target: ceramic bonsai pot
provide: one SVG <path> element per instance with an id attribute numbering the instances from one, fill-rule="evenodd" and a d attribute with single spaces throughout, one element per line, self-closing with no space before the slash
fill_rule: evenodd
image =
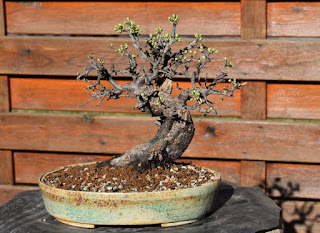
<path id="1" fill-rule="evenodd" d="M 188 223 L 204 217 L 211 213 L 215 203 L 221 178 L 219 174 L 210 169 L 205 169 L 209 172 L 215 174 L 215 179 L 197 187 L 172 190 L 151 192 L 110 193 L 75 191 L 61 189 L 49 186 L 44 181 L 46 176 L 61 169 L 65 169 L 71 166 L 86 165 L 84 164 L 66 166 L 57 168 L 42 175 L 39 181 L 40 188 L 45 206 L 48 212 L 58 220 L 67 224 L 82 227 L 91 228 L 97 225 L 129 225 L 162 224 L 163 226 L 178 225 Z"/>

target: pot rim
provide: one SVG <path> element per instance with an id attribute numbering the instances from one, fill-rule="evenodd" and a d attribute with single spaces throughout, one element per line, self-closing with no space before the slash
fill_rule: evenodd
<path id="1" fill-rule="evenodd" d="M 214 174 L 215 174 L 215 179 L 214 179 L 199 186 L 171 190 L 167 190 L 150 192 L 117 192 L 113 193 L 105 192 L 100 192 L 82 191 L 78 191 L 62 189 L 50 186 L 45 183 L 44 183 L 43 179 L 48 175 L 57 171 L 64 169 L 68 167 L 82 166 L 96 163 L 98 162 L 87 162 L 89 163 L 70 164 L 72 165 L 61 166 L 47 172 L 43 173 L 40 177 L 38 182 L 40 189 L 45 189 L 49 191 L 55 192 L 55 190 L 59 190 L 59 192 L 66 193 L 73 193 L 71 194 L 77 193 L 95 195 L 102 196 L 100 195 L 107 196 L 124 196 L 131 195 L 129 196 L 140 195 L 138 196 L 144 195 L 148 196 L 153 195 L 165 194 L 181 192 L 192 189 L 202 189 L 206 187 L 211 185 L 218 184 L 221 182 L 221 175 L 217 172 L 209 168 L 203 167 L 204 168 L 208 171 Z"/>

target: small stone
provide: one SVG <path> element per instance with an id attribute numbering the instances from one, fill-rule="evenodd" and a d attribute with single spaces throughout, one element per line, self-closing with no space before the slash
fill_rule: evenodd
<path id="1" fill-rule="evenodd" d="M 119 191 L 119 188 L 116 186 L 112 188 L 112 191 L 115 192 Z"/>
<path id="2" fill-rule="evenodd" d="M 113 189 L 112 186 L 107 186 L 107 190 L 110 191 Z"/>
<path id="3" fill-rule="evenodd" d="M 191 170 L 194 170 L 194 167 L 190 165 L 188 165 L 187 168 Z"/>

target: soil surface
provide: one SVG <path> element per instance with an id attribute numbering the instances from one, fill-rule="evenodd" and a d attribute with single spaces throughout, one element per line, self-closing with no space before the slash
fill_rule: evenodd
<path id="1" fill-rule="evenodd" d="M 101 192 L 149 192 L 171 190 L 183 188 L 188 188 L 201 185 L 205 183 L 216 181 L 219 178 L 217 174 L 210 172 L 205 168 L 192 165 L 180 164 L 170 164 L 164 167 L 162 166 L 154 167 L 144 172 L 139 172 L 132 169 L 132 167 L 103 167 L 97 171 L 95 168 L 96 164 L 91 164 L 87 165 L 82 165 L 67 167 L 45 176 L 44 183 L 50 186 L 62 189 L 78 191 Z"/>

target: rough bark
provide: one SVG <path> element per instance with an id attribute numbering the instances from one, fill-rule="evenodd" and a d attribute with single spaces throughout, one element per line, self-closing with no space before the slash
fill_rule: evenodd
<path id="1" fill-rule="evenodd" d="M 155 136 L 147 142 L 136 146 L 119 157 L 115 157 L 109 160 L 103 161 L 98 166 L 112 165 L 110 166 L 123 166 L 132 165 L 137 168 L 144 168 L 151 164 L 174 162 L 178 158 L 180 157 L 187 148 L 193 138 L 195 130 L 191 115 L 187 107 L 185 98 L 183 98 L 181 94 L 178 98 L 174 98 L 171 96 L 172 88 L 172 80 L 168 80 L 162 84 L 157 98 L 151 98 L 149 108 L 144 110 L 152 113 L 152 115 L 161 117 L 155 122 L 160 126 Z M 160 96 L 163 102 L 159 102 Z"/>

